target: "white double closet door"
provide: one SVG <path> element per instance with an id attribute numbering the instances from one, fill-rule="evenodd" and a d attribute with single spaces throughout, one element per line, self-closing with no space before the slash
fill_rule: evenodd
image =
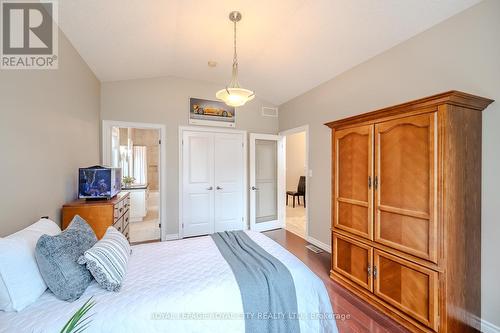
<path id="1" fill-rule="evenodd" d="M 213 132 L 184 130 L 182 136 L 182 219 L 183 237 L 202 235 L 222 231 L 244 229 L 244 179 L 245 175 L 244 156 L 244 133 L 217 133 Z"/>

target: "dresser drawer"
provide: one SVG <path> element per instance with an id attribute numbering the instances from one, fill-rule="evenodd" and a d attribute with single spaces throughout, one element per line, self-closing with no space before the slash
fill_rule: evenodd
<path id="1" fill-rule="evenodd" d="M 127 240 L 130 241 L 129 232 L 129 224 L 127 224 L 124 228 L 123 233 Z"/>
<path id="2" fill-rule="evenodd" d="M 123 204 L 124 210 L 129 210 L 130 208 L 130 196 L 128 196 L 123 200 Z"/>
<path id="3" fill-rule="evenodd" d="M 119 210 L 118 211 L 119 216 L 122 216 L 126 209 L 125 205 L 125 201 L 123 200 L 121 201 L 117 204 L 115 208 Z"/>
<path id="4" fill-rule="evenodd" d="M 118 221 L 113 224 L 113 227 L 117 229 L 119 232 L 123 232 L 124 228 L 124 224 L 123 223 L 124 219 L 122 216 Z"/>
<path id="5" fill-rule="evenodd" d="M 127 195 L 127 198 L 118 202 L 114 207 L 114 221 L 116 221 L 123 216 L 126 211 L 127 211 L 130 204 L 129 203 L 129 198 Z"/>
<path id="6" fill-rule="evenodd" d="M 129 224 L 130 219 L 130 215 L 129 211 L 126 211 L 124 215 L 123 216 L 123 227 L 126 228 Z"/>
<path id="7" fill-rule="evenodd" d="M 121 216 L 120 214 L 118 205 L 115 205 L 114 208 L 114 223 L 116 223 Z"/>

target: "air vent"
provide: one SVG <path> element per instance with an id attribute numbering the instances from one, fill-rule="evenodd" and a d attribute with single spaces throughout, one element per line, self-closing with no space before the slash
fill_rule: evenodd
<path id="1" fill-rule="evenodd" d="M 262 115 L 266 117 L 278 117 L 278 108 L 264 107 L 262 107 Z"/>
<path id="2" fill-rule="evenodd" d="M 324 252 L 323 250 L 313 245 L 309 244 L 309 245 L 304 246 L 313 252 L 317 254 Z"/>

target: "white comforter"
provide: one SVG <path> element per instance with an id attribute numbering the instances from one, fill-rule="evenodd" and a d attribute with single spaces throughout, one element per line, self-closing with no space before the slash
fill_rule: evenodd
<path id="1" fill-rule="evenodd" d="M 44 293 L 36 303 L 17 313 L 0 313 L 0 332 L 59 332 L 66 322 L 81 305 L 92 296 L 96 303 L 95 307 L 90 311 L 93 315 L 91 325 L 85 332 L 121 333 L 136 332 L 191 332 L 195 333 L 208 332 L 245 332 L 244 319 L 239 317 L 243 312 L 240 291 L 230 267 L 222 256 L 209 236 L 176 241 L 139 245 L 134 247 L 129 263 L 126 279 L 120 292 L 108 292 L 99 287 L 94 281 L 79 300 L 72 303 L 61 301 L 48 291 Z M 337 332 L 335 321 L 330 318 L 321 319 L 318 314 L 332 314 L 331 304 L 323 282 L 298 259 L 268 237 L 259 233 L 248 232 L 249 236 L 267 251 L 285 264 L 291 273 L 296 287 L 301 332 Z M 211 318 L 199 318 L 207 314 Z"/>

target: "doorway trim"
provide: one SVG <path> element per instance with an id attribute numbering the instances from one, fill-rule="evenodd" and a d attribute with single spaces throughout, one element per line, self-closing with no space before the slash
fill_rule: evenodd
<path id="1" fill-rule="evenodd" d="M 305 125 L 293 128 L 279 132 L 279 135 L 284 138 L 284 147 L 283 149 L 284 153 L 285 175 L 286 178 L 286 151 L 287 153 L 286 144 L 286 138 L 287 136 L 303 132 L 305 132 L 305 150 L 306 148 L 305 157 L 305 161 L 306 175 L 305 173 L 306 181 L 306 198 L 305 196 L 306 205 L 305 212 L 306 210 L 305 233 L 306 241 L 313 243 L 316 239 L 312 239 L 309 235 L 309 211 L 310 203 L 309 199 L 310 189 L 310 185 L 311 171 L 309 167 L 309 155 L 310 150 L 309 129 L 309 125 Z M 286 205 L 284 211 L 284 225 L 286 230 Z M 286 184 L 285 186 L 285 192 L 286 190 Z"/>
<path id="2" fill-rule="evenodd" d="M 127 127 L 141 129 L 155 129 L 160 131 L 160 169 L 159 173 L 160 181 L 160 192 L 159 196 L 160 206 L 160 231 L 161 241 L 167 240 L 167 206 L 166 208 L 167 202 L 166 198 L 167 196 L 167 178 L 166 169 L 167 165 L 166 134 L 166 126 L 162 124 L 151 123 L 133 122 L 110 120 L 102 120 L 101 154 L 102 153 L 101 161 L 103 165 L 111 165 L 111 131 L 112 127 Z"/>
<path id="3" fill-rule="evenodd" d="M 241 134 L 243 138 L 243 184 L 243 229 L 247 231 L 249 227 L 248 222 L 248 152 L 247 148 L 248 136 L 246 130 L 228 129 L 224 128 L 201 126 L 184 126 L 182 125 L 178 127 L 178 239 L 182 239 L 184 237 L 183 222 L 183 147 L 183 135 L 184 131 L 194 131 L 203 132 L 220 133 Z"/>

